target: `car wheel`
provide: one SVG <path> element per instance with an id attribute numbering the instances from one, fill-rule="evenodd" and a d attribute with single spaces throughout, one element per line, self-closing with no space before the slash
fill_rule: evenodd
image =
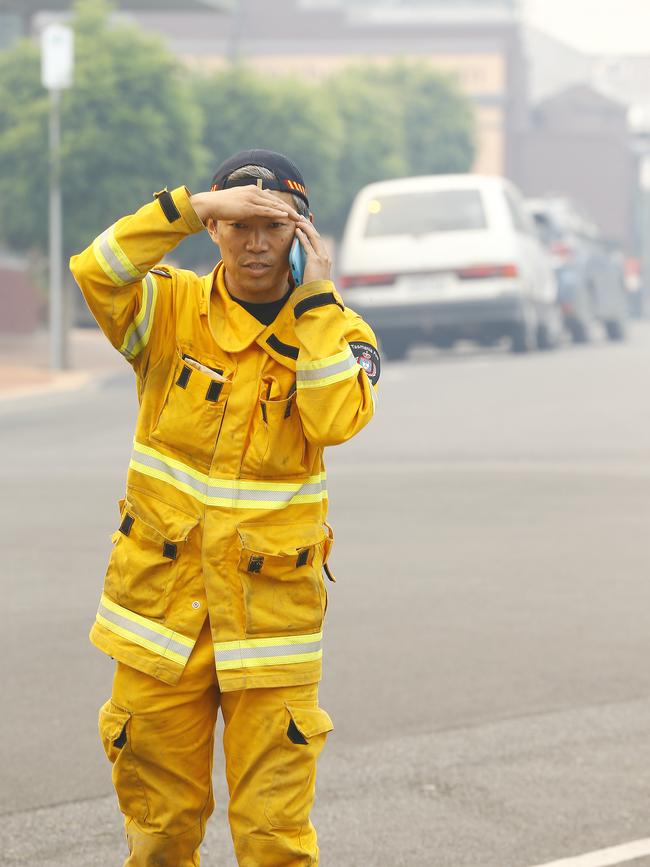
<path id="1" fill-rule="evenodd" d="M 567 326 L 573 342 L 579 344 L 585 344 L 590 342 L 591 336 L 589 323 L 580 319 L 572 319 L 567 322 Z"/>
<path id="2" fill-rule="evenodd" d="M 516 323 L 511 333 L 512 342 L 511 343 L 511 351 L 516 354 L 523 354 L 535 351 L 537 347 L 537 326 L 527 320 L 520 322 Z"/>
<path id="3" fill-rule="evenodd" d="M 610 341 L 617 342 L 623 341 L 626 336 L 626 328 L 624 322 L 620 320 L 606 320 L 604 324 L 607 336 Z"/>
<path id="4" fill-rule="evenodd" d="M 456 343 L 456 338 L 449 336 L 439 336 L 433 340 L 433 345 L 437 348 L 443 350 L 451 350 L 455 347 Z"/>
<path id="5" fill-rule="evenodd" d="M 409 342 L 407 337 L 402 334 L 395 333 L 385 335 L 380 338 L 380 347 L 382 357 L 388 360 L 402 360 L 406 355 L 409 348 Z"/>
<path id="6" fill-rule="evenodd" d="M 543 324 L 538 327 L 537 334 L 537 343 L 540 350 L 547 351 L 556 348 L 557 344 L 557 340 L 550 327 L 545 324 Z"/>

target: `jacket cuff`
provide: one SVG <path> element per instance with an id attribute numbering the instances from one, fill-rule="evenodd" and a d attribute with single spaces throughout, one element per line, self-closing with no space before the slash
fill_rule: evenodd
<path id="1" fill-rule="evenodd" d="M 194 209 L 190 202 L 190 192 L 184 185 L 170 192 L 166 188 L 154 194 L 154 197 L 158 202 L 165 216 L 170 223 L 174 223 L 177 220 L 182 219 L 190 233 L 194 234 L 205 229 L 205 226 Z"/>
<path id="2" fill-rule="evenodd" d="M 318 280 L 302 285 L 292 293 L 291 299 L 294 315 L 296 319 L 308 311 L 322 306 L 335 305 L 344 311 L 345 307 L 341 297 L 337 291 L 333 282 L 329 280 Z"/>

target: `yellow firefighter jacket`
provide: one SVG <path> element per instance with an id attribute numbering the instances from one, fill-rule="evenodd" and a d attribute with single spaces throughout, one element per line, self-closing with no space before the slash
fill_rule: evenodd
<path id="1" fill-rule="evenodd" d="M 379 361 L 374 333 L 358 315 L 346 308 L 331 281 L 316 281 L 296 288 L 275 321 L 266 327 L 232 299 L 226 290 L 221 263 L 205 278 L 184 270 L 155 266 L 184 238 L 204 228 L 181 187 L 118 221 L 71 261 L 71 269 L 92 312 L 106 336 L 134 367 L 140 405 L 124 500 L 120 501 L 120 520 L 91 639 L 98 648 L 122 662 L 170 684 L 178 682 L 208 612 L 221 690 L 310 683 L 320 679 L 326 593 L 323 578 L 333 534 L 327 523 L 327 488 L 322 449 L 348 440 L 372 418 Z"/>

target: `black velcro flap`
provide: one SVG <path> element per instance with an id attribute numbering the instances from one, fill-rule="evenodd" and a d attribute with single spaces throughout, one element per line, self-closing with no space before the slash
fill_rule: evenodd
<path id="1" fill-rule="evenodd" d="M 118 530 L 126 536 L 128 536 L 134 523 L 135 519 L 133 516 L 127 513 L 125 514 L 120 526 Z"/>
<path id="2" fill-rule="evenodd" d="M 296 562 L 296 567 L 300 567 L 306 565 L 308 560 L 309 553 L 309 549 L 307 548 L 299 552 Z"/>
<path id="3" fill-rule="evenodd" d="M 177 555 L 177 544 L 167 541 L 165 541 L 163 545 L 163 556 L 168 559 L 175 560 Z"/>
<path id="4" fill-rule="evenodd" d="M 252 555 L 250 558 L 247 569 L 248 572 L 253 573 L 260 573 L 262 569 L 264 561 L 264 557 L 260 555 Z"/>
<path id="5" fill-rule="evenodd" d="M 181 215 L 169 191 L 165 190 L 155 195 L 168 221 L 171 223 L 181 218 Z"/>
<path id="6" fill-rule="evenodd" d="M 113 745 L 117 748 L 121 749 L 125 745 L 127 740 L 126 731 L 126 724 L 125 724 L 118 738 L 113 741 Z"/>
<path id="7" fill-rule="evenodd" d="M 307 298 L 299 302 L 294 306 L 294 315 L 296 319 L 306 312 L 319 307 L 334 304 L 342 308 L 333 293 L 321 293 Z"/>
<path id="8" fill-rule="evenodd" d="M 298 360 L 299 348 L 283 342 L 274 334 L 271 334 L 267 339 L 267 345 L 283 356 Z"/>
<path id="9" fill-rule="evenodd" d="M 185 389 L 188 384 L 192 370 L 192 368 L 185 364 L 175 384 Z"/>
<path id="10" fill-rule="evenodd" d="M 292 718 L 288 726 L 287 735 L 290 741 L 295 744 L 299 744 L 303 745 L 308 744 L 308 740 L 304 736 L 299 730 L 296 725 Z"/>
<path id="11" fill-rule="evenodd" d="M 206 400 L 212 402 L 217 402 L 219 398 L 223 385 L 223 383 L 218 381 L 212 381 L 209 386 L 206 395 Z"/>

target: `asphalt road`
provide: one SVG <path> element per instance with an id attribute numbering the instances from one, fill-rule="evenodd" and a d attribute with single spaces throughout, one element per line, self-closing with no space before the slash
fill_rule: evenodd
<path id="1" fill-rule="evenodd" d="M 407 362 L 384 365 L 378 418 L 354 442 L 330 452 L 328 463 L 337 583 L 331 588 L 322 701 L 337 726 L 321 760 L 316 818 L 324 867 L 527 867 L 649 836 L 650 792 L 650 324 L 636 324 L 626 345 L 593 344 L 524 358 L 497 352 L 418 353 Z M 3 459 L 0 551 L 2 704 L 0 722 L 0 864 L 48 867 L 120 867 L 124 854 L 119 818 L 96 728 L 96 710 L 109 694 L 113 663 L 87 643 L 124 482 L 136 403 L 128 374 L 79 393 L 0 403 L 0 441 Z M 219 804 L 207 833 L 203 863 L 208 867 L 232 866 L 221 765 L 215 769 Z"/>

